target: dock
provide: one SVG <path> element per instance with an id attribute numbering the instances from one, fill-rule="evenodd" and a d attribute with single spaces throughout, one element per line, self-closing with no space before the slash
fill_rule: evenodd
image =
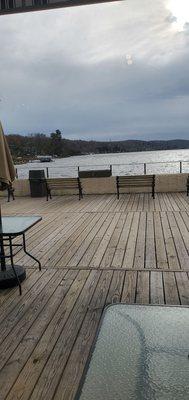
<path id="1" fill-rule="evenodd" d="M 73 400 L 76 392 L 105 306 L 117 302 L 144 304 L 152 304 L 189 306 L 189 197 L 184 193 L 158 193 L 154 201 L 149 194 L 121 194 L 119 200 L 112 194 L 86 196 L 79 202 L 77 196 L 55 196 L 48 202 L 43 198 L 20 197 L 9 203 L 3 200 L 2 215 L 41 215 L 43 219 L 26 234 L 27 247 L 31 253 L 41 261 L 43 271 L 39 271 L 37 265 L 21 251 L 15 256 L 16 264 L 25 266 L 28 278 L 22 283 L 23 295 L 19 296 L 18 288 L 8 289 L 0 292 L 0 400 Z"/>

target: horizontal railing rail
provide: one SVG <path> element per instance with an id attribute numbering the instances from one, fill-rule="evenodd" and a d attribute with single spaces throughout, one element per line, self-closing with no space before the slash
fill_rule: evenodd
<path id="1" fill-rule="evenodd" d="M 132 173 L 143 174 L 145 175 L 152 172 L 150 170 L 150 166 L 159 165 L 165 166 L 166 165 L 173 165 L 174 169 L 173 173 L 189 173 L 189 160 L 176 160 L 174 161 L 158 161 L 140 162 L 126 163 L 98 164 L 88 165 L 82 163 L 78 165 L 68 164 L 70 165 L 60 165 L 46 166 L 38 164 L 37 166 L 25 164 L 20 165 L 16 167 L 17 178 L 23 178 L 22 171 L 36 170 L 37 169 L 44 170 L 46 177 L 63 177 L 61 174 L 61 170 L 71 169 L 70 174 L 66 174 L 65 176 L 78 176 L 78 170 L 90 170 L 88 169 L 94 170 L 99 168 L 103 169 L 108 167 L 112 171 L 112 175 L 115 176 L 120 174 L 124 172 L 125 174 L 132 175 Z M 153 173 L 163 173 L 165 172 L 165 168 L 161 167 L 157 172 L 153 170 Z M 188 164 L 187 171 L 183 170 L 184 164 Z M 118 170 L 120 166 L 123 171 L 115 171 L 117 168 Z M 129 170 L 124 169 L 129 166 Z M 59 173 L 54 172 L 58 169 Z M 27 173 L 26 180 L 28 177 Z M 140 169 L 141 165 L 143 167 Z M 172 173 L 171 171 L 167 173 Z"/>

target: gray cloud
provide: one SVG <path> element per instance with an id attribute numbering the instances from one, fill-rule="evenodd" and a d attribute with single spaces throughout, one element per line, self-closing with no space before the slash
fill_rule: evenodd
<path id="1" fill-rule="evenodd" d="M 2 17 L 0 29 L 1 44 L 0 79 L 0 114 L 6 131 L 10 133 L 26 133 L 43 132 L 48 133 L 57 128 L 61 129 L 65 136 L 71 138 L 124 139 L 128 138 L 145 139 L 188 138 L 189 116 L 188 118 L 189 98 L 188 65 L 189 63 L 187 25 L 182 33 L 175 30 L 170 19 L 170 11 L 165 7 L 166 2 L 159 0 L 154 4 L 153 0 L 130 0 L 120 3 L 99 5 L 69 9 Z"/>
<path id="2" fill-rule="evenodd" d="M 172 23 L 177 22 L 177 18 L 171 13 L 165 18 L 165 21 Z"/>

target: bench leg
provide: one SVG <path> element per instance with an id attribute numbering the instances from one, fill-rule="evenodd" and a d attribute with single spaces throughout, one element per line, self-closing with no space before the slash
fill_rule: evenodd
<path id="1" fill-rule="evenodd" d="M 8 188 L 8 198 L 7 200 L 9 203 L 12 195 L 12 199 L 15 200 L 14 191 L 14 189 L 12 188 Z"/>
<path id="2" fill-rule="evenodd" d="M 81 183 L 79 177 L 77 179 L 79 194 L 79 200 L 83 198 L 82 188 Z M 79 171 L 79 166 L 78 168 L 78 173 Z"/>
<path id="3" fill-rule="evenodd" d="M 155 198 L 155 175 L 153 175 L 152 188 L 152 196 L 154 200 Z"/>
<path id="4" fill-rule="evenodd" d="M 47 202 L 50 196 L 50 199 L 52 199 L 51 192 L 48 188 L 47 192 L 47 196 L 46 198 Z"/>
<path id="5" fill-rule="evenodd" d="M 117 193 L 117 199 L 119 199 L 119 180 L 117 179 L 119 179 L 117 175 L 116 179 L 116 183 Z"/>
<path id="6" fill-rule="evenodd" d="M 80 186 L 79 191 L 79 200 L 83 198 L 82 188 Z"/>

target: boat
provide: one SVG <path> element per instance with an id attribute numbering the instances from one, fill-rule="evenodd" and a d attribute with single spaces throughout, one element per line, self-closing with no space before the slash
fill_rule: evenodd
<path id="1" fill-rule="evenodd" d="M 52 162 L 53 161 L 52 156 L 37 156 L 38 162 L 40 161 L 41 162 Z"/>

